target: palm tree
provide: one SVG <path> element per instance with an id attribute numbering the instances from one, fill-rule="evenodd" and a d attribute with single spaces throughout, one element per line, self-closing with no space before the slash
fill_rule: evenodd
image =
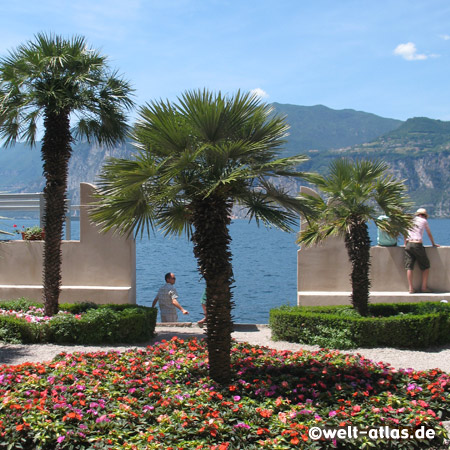
<path id="1" fill-rule="evenodd" d="M 44 222 L 45 231 L 43 287 L 44 291 L 45 314 L 53 315 L 57 312 L 61 281 L 61 244 L 63 228 L 69 159 L 71 155 L 71 145 L 75 137 L 92 137 L 100 143 L 111 145 L 125 138 L 127 127 L 124 111 L 132 106 L 130 85 L 113 72 L 109 72 L 105 57 L 88 47 L 84 38 L 76 36 L 69 40 L 58 36 L 38 34 L 34 40 L 20 46 L 0 61 L 0 135 L 8 146 L 20 140 L 35 146 L 39 126 L 43 118 L 44 133 L 41 149 L 45 180 L 44 197 L 45 201 Z M 74 127 L 72 132 L 71 119 Z"/>
<path id="2" fill-rule="evenodd" d="M 306 194 L 300 197 L 308 207 L 307 226 L 300 234 L 297 242 L 307 246 L 319 243 L 330 236 L 344 236 L 345 244 L 352 267 L 351 278 L 352 293 L 351 298 L 353 306 L 364 317 L 368 312 L 370 281 L 369 277 L 370 263 L 370 241 L 367 224 L 371 219 L 384 231 L 394 236 L 403 233 L 410 227 L 412 217 L 405 211 L 410 205 L 407 199 L 405 185 L 387 173 L 388 165 L 380 161 L 376 162 L 361 160 L 354 162 L 346 158 L 333 161 L 330 166 L 329 176 L 307 175 L 307 179 L 318 187 L 328 197 L 324 199 Z M 378 220 L 382 211 L 388 216 L 389 220 Z"/>
<path id="3" fill-rule="evenodd" d="M 118 227 L 123 233 L 142 232 L 156 226 L 166 234 L 181 234 L 185 231 L 192 239 L 200 273 L 206 282 L 207 340 L 211 377 L 219 383 L 228 383 L 231 376 L 230 359 L 232 324 L 232 293 L 233 273 L 231 260 L 229 227 L 234 203 L 248 208 L 248 217 L 289 232 L 296 221 L 300 202 L 272 183 L 270 178 L 279 176 L 300 177 L 296 166 L 307 159 L 303 156 L 275 159 L 284 139 L 288 127 L 283 117 L 271 116 L 271 108 L 261 102 L 257 97 L 239 92 L 231 97 L 200 90 L 183 93 L 177 104 L 163 101 L 153 102 L 141 108 L 140 118 L 133 131 L 140 153 L 135 160 L 114 160 L 105 166 L 101 177 L 99 206 L 92 217 L 106 229 Z"/>

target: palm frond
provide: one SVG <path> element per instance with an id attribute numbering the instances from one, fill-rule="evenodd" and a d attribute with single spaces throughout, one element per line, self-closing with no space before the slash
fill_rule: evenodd
<path id="1" fill-rule="evenodd" d="M 122 195 L 118 194 L 114 195 L 100 192 L 95 196 L 97 200 L 89 212 L 91 218 L 101 226 L 102 231 L 113 231 L 118 234 L 128 236 L 132 234 L 143 236 L 144 232 L 149 236 L 155 225 L 155 210 L 146 197 L 145 192 L 141 189 L 129 189 Z"/>
<path id="2" fill-rule="evenodd" d="M 9 144 L 20 139 L 31 144 L 35 143 L 37 132 L 37 117 L 45 111 L 57 114 L 61 113 L 68 114 L 74 113 L 80 115 L 79 128 L 74 128 L 74 136 L 92 138 L 106 145 L 121 141 L 128 135 L 125 112 L 133 107 L 132 95 L 133 91 L 129 83 L 118 76 L 117 72 L 110 72 L 106 62 L 106 57 L 88 47 L 85 38 L 78 36 L 67 39 L 57 35 L 40 33 L 36 35 L 34 40 L 20 46 L 0 60 L 0 131 Z"/>
<path id="3" fill-rule="evenodd" d="M 344 158 L 333 161 L 330 165 L 329 175 L 306 174 L 305 178 L 316 185 L 326 195 L 327 202 L 308 197 L 304 200 L 310 205 L 309 226 L 298 239 L 307 245 L 321 241 L 329 235 L 342 235 L 349 232 L 351 224 L 373 220 L 384 231 L 394 235 L 405 232 L 411 225 L 411 217 L 406 211 L 410 204 L 406 194 L 406 188 L 402 182 L 396 180 L 387 173 L 388 168 L 387 164 L 381 161 L 373 161 L 363 160 L 353 161 Z M 389 217 L 390 221 L 379 221 L 378 217 L 382 212 Z"/>
<path id="4" fill-rule="evenodd" d="M 178 236 L 184 233 L 190 240 L 192 233 L 191 215 L 187 205 L 181 202 L 166 204 L 166 205 L 158 211 L 158 226 L 162 231 L 165 236 L 172 235 L 176 235 Z"/>

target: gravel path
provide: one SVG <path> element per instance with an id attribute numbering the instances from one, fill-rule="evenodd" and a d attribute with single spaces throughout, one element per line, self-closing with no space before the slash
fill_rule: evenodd
<path id="1" fill-rule="evenodd" d="M 105 350 L 123 351 L 130 348 L 143 347 L 164 339 L 169 340 L 175 335 L 186 339 L 192 337 L 203 338 L 205 329 L 195 326 L 184 327 L 180 326 L 156 326 L 156 337 L 150 341 L 141 345 L 88 346 L 64 345 L 56 345 L 52 344 L 38 345 L 0 344 L 0 364 L 7 364 L 12 365 L 27 362 L 39 362 L 50 361 L 57 355 L 62 352 L 72 353 L 77 352 L 93 352 Z M 412 368 L 418 370 L 424 370 L 438 368 L 446 372 L 450 372 L 450 346 L 446 346 L 422 351 L 402 350 L 390 348 L 360 349 L 344 352 L 349 353 L 359 353 L 370 360 L 387 363 L 396 368 Z M 310 350 L 318 350 L 318 346 L 295 344 L 282 341 L 275 342 L 271 340 L 271 331 L 267 326 L 259 325 L 239 325 L 233 335 L 235 340 L 252 344 L 265 346 L 276 349 L 297 351 L 301 349 Z"/>

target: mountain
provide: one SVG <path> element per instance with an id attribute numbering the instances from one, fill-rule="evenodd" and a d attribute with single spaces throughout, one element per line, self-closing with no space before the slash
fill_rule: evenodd
<path id="1" fill-rule="evenodd" d="M 348 156 L 354 158 L 382 159 L 388 162 L 395 176 L 404 180 L 408 187 L 410 195 L 416 206 L 425 206 L 434 217 L 450 217 L 450 123 L 426 118 L 412 118 L 404 122 L 350 109 L 334 110 L 320 105 L 308 107 L 273 103 L 275 114 L 286 115 L 291 128 L 282 157 L 301 153 L 309 156 L 311 160 L 302 165 L 300 169 L 325 173 L 331 160 L 337 157 Z M 40 192 L 44 185 L 40 155 L 40 145 L 32 149 L 22 144 L 18 144 L 14 147 L 0 150 L 0 191 L 19 192 Z M 69 165 L 69 178 L 68 195 L 74 205 L 79 203 L 79 183 L 83 181 L 95 183 L 101 167 L 109 157 L 130 157 L 135 151 L 130 143 L 111 149 L 86 143 L 79 143 L 73 146 L 73 152 Z M 300 184 L 288 181 L 283 184 L 292 193 L 298 192 Z"/>
<path id="2" fill-rule="evenodd" d="M 445 122 L 422 117 L 409 119 L 394 130 L 389 132 L 370 142 L 348 148 L 327 151 L 312 159 L 309 166 L 309 170 L 319 170 L 338 156 L 346 156 L 356 158 L 382 159 L 390 165 L 392 173 L 398 178 L 403 180 L 408 188 L 410 196 L 416 207 L 424 206 L 433 217 L 450 217 L 450 122 Z"/>
<path id="3" fill-rule="evenodd" d="M 0 149 L 0 192 L 41 192 L 45 183 L 42 166 L 40 143 L 35 147 L 31 148 L 24 144 L 18 143 L 11 147 Z M 79 188 L 80 182 L 95 182 L 102 166 L 109 157 L 130 157 L 135 151 L 131 144 L 123 144 L 110 149 L 99 145 L 82 142 L 74 145 L 69 165 L 68 196 L 73 204 L 79 204 Z"/>
<path id="4" fill-rule="evenodd" d="M 18 142 L 14 147 L 0 148 L 0 192 L 21 192 L 25 189 L 29 192 L 41 192 L 44 181 L 42 174 L 42 166 L 41 155 L 39 147 L 33 148 Z"/>
<path id="5" fill-rule="evenodd" d="M 286 155 L 293 155 L 313 150 L 321 151 L 351 146 L 371 141 L 386 133 L 396 129 L 403 123 L 399 120 L 383 118 L 373 114 L 350 109 L 334 110 L 322 105 L 310 106 L 299 106 L 287 104 L 272 103 L 275 113 L 285 115 L 290 126 L 288 141 L 286 148 Z"/>

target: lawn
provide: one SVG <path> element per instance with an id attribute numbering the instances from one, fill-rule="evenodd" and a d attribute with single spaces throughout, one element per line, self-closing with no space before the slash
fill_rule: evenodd
<path id="1" fill-rule="evenodd" d="M 234 380 L 230 386 L 220 388 L 208 378 L 206 345 L 204 341 L 174 338 L 143 349 L 121 353 L 113 352 L 62 354 L 48 364 L 25 363 L 19 366 L 0 366 L 0 448 L 29 449 L 249 449 L 266 448 L 270 449 L 391 448 L 429 448 L 443 442 L 445 432 L 440 422 L 450 418 L 450 376 L 439 370 L 420 372 L 409 370 L 396 370 L 385 364 L 375 363 L 360 356 L 350 356 L 337 351 L 299 352 L 279 351 L 234 342 L 232 353 Z M 350 425 L 363 429 L 369 426 L 386 426 L 412 429 L 423 426 L 434 429 L 437 437 L 433 440 L 372 440 L 367 437 L 357 440 L 311 440 L 308 435 L 310 427 L 345 427 Z"/>

